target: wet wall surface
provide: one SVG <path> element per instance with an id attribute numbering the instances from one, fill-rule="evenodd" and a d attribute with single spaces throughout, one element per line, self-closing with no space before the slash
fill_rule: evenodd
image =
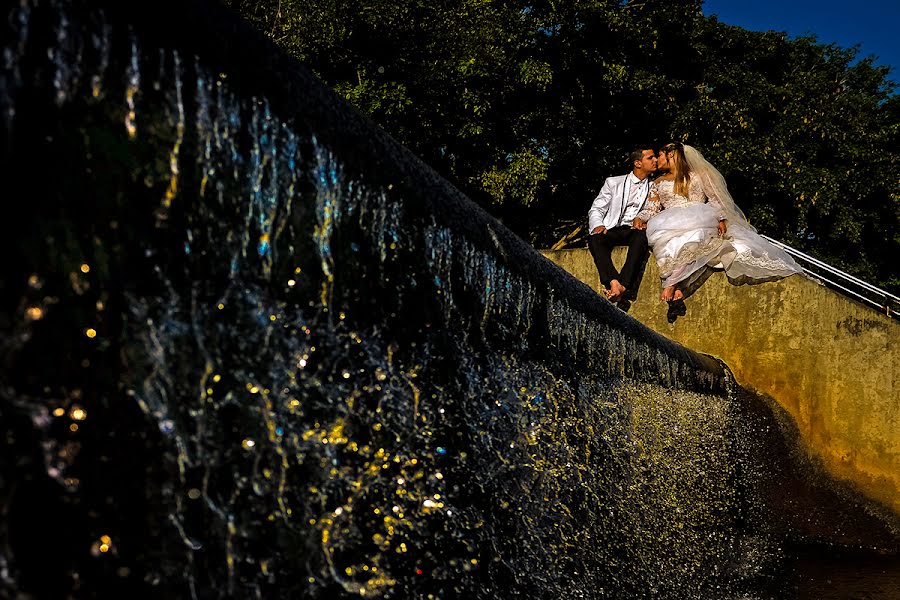
<path id="1" fill-rule="evenodd" d="M 109 6 L 58 1 L 4 5 L 2 102 L 4 111 L 3 179 L 13 208 L 12 234 L 3 238 L 0 407 L 5 434 L 0 464 L 3 509 L 1 590 L 40 598 L 173 597 L 597 598 L 780 597 L 791 585 L 784 544 L 820 539 L 793 524 L 798 509 L 772 519 L 771 506 L 796 506 L 796 493 L 780 499 L 770 436 L 781 430 L 763 404 L 745 398 L 716 361 L 676 346 L 627 317 L 543 259 L 229 15 L 211 4 Z M 831 512 L 851 538 L 874 531 L 841 508 Z M 878 531 L 868 545 L 886 548 L 892 538 Z"/>

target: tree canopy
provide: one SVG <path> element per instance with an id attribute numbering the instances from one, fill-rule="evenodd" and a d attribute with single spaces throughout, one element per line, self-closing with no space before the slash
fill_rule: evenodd
<path id="1" fill-rule="evenodd" d="M 529 1 L 453 0 L 227 0 L 230 5 L 318 75 L 326 83 L 527 240 L 546 247 L 581 221 L 605 177 L 627 171 L 625 155 L 636 144 L 660 145 L 673 139 L 696 145 L 725 175 L 735 199 L 758 230 L 895 293 L 900 292 L 900 270 L 891 258 L 900 254 L 900 162 L 893 151 L 900 141 L 900 100 L 888 78 L 888 69 L 858 55 L 858 49 L 820 43 L 813 37 L 790 38 L 783 33 L 749 31 L 703 16 L 701 0 L 674 0 L 664 3 L 612 0 Z"/>

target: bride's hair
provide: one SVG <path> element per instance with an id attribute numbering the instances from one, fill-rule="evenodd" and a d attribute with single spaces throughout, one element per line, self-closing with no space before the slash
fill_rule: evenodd
<path id="1" fill-rule="evenodd" d="M 676 194 L 686 197 L 689 195 L 690 171 L 685 156 L 683 143 L 678 142 L 673 142 L 664 146 L 660 151 L 666 154 L 673 164 L 674 186 Z"/>

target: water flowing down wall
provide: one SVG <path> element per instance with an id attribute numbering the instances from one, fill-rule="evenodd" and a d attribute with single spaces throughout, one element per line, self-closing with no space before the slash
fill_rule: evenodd
<path id="1" fill-rule="evenodd" d="M 900 520 L 900 404 L 897 381 L 900 370 L 900 321 L 806 277 L 791 277 L 780 282 L 754 286 L 733 286 L 719 273 L 709 279 L 687 305 L 687 315 L 669 324 L 664 307 L 658 299 L 659 274 L 654 262 L 649 263 L 638 298 L 629 314 L 658 332 L 690 348 L 717 356 L 727 363 L 738 383 L 772 396 L 794 419 L 806 450 L 816 456 L 833 476 L 850 483 L 881 507 L 887 519 Z M 554 262 L 595 289 L 601 289 L 598 273 L 587 248 L 543 252 Z M 624 252 L 613 259 L 624 261 Z"/>
<path id="2" fill-rule="evenodd" d="M 0 591 L 37 597 L 308 598 L 531 598 L 760 597 L 781 585 L 782 533 L 764 495 L 777 481 L 765 464 L 777 432 L 770 418 L 742 400 L 717 361 L 685 350 L 628 318 L 537 254 L 221 8 L 202 2 L 143 5 L 24 0 L 4 6 L 2 73 L 3 179 L 10 234 L 3 238 L 0 411 L 5 433 L 0 460 Z"/>

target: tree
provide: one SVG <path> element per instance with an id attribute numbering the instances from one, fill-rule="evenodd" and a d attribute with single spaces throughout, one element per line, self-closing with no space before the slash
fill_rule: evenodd
<path id="1" fill-rule="evenodd" d="M 717 23 L 714 19 L 707 21 L 708 34 L 704 35 L 704 79 L 695 96 L 680 109 L 673 133 L 703 147 L 711 161 L 720 166 L 737 201 L 758 228 L 853 274 L 890 287 L 898 268 L 886 259 L 897 251 L 898 220 L 897 183 L 900 178 L 900 165 L 891 157 L 895 141 L 890 134 L 899 123 L 888 107 L 897 100 L 886 80 L 887 69 L 874 66 L 870 58 L 855 62 L 857 51 L 818 43 L 811 37 L 788 40 L 783 34 L 751 32 Z"/>
<path id="2" fill-rule="evenodd" d="M 757 228 L 854 274 L 898 291 L 898 267 L 886 258 L 898 253 L 898 186 L 900 165 L 891 152 L 897 143 L 900 116 L 886 70 L 868 59 L 857 60 L 857 49 L 821 44 L 811 37 L 792 39 L 779 32 L 751 32 L 704 17 L 700 0 L 673 0 L 665 4 L 622 0 L 525 1 L 451 0 L 447 2 L 364 0 L 231 0 L 230 4 L 320 76 L 329 85 L 464 191 L 537 246 L 546 246 L 580 221 L 605 176 L 626 171 L 624 156 L 634 144 L 683 140 L 696 146 L 725 173 L 734 196 Z"/>

